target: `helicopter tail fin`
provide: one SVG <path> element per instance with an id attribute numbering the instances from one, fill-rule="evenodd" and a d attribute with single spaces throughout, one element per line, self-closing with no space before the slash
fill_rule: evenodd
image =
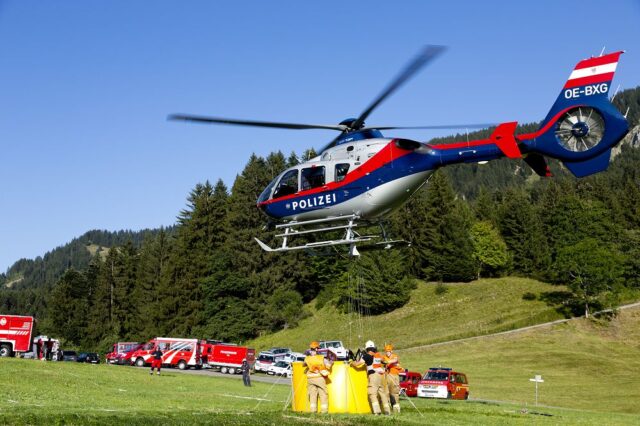
<path id="1" fill-rule="evenodd" d="M 579 61 L 565 83 L 558 97 L 537 132 L 516 137 L 530 155 L 524 159 L 541 176 L 549 175 L 543 155 L 558 159 L 578 178 L 605 170 L 608 166 L 611 150 L 628 132 L 628 122 L 610 101 L 608 96 L 612 80 L 622 51 L 612 53 Z"/>
<path id="2" fill-rule="evenodd" d="M 557 114 L 573 106 L 590 106 L 597 107 L 605 104 L 609 104 L 608 95 L 613 77 L 615 73 L 620 56 L 624 51 L 616 52 L 597 57 L 592 57 L 581 61 L 577 64 L 567 80 L 554 104 L 540 126 L 543 128 L 548 124 L 554 122 Z"/>

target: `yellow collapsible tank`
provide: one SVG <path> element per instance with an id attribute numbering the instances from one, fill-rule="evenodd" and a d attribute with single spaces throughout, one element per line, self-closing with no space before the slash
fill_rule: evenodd
<path id="1" fill-rule="evenodd" d="M 329 405 L 328 409 L 329 413 L 347 413 L 362 414 L 371 413 L 367 392 L 367 374 L 364 368 L 353 368 L 347 362 L 335 361 L 327 380 L 327 385 Z M 310 412 L 310 407 L 307 395 L 307 380 L 304 366 L 302 362 L 293 362 L 292 390 L 293 394 L 292 403 L 292 411 L 303 412 Z"/>

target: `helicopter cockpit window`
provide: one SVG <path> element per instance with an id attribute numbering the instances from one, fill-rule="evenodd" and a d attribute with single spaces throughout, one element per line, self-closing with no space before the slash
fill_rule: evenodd
<path id="1" fill-rule="evenodd" d="M 302 190 L 307 190 L 322 186 L 325 184 L 325 166 L 320 166 L 318 167 L 314 167 L 302 169 L 301 180 L 301 184 Z"/>
<path id="2" fill-rule="evenodd" d="M 278 184 L 274 192 L 273 197 L 274 199 L 293 194 L 298 191 L 298 169 L 294 169 L 288 171 L 283 175 Z"/>
<path id="3" fill-rule="evenodd" d="M 346 176 L 348 172 L 350 165 L 349 163 L 343 163 L 339 164 L 336 164 L 335 169 L 335 182 L 339 182 L 343 180 Z"/>

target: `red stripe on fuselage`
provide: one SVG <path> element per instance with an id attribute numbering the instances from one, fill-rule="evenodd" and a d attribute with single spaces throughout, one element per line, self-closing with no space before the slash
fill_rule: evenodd
<path id="1" fill-rule="evenodd" d="M 535 132 L 526 134 L 518 135 L 516 137 L 517 140 L 527 140 L 531 139 L 536 138 L 546 132 L 550 127 L 556 123 L 557 119 L 571 109 L 578 107 L 582 107 L 586 105 L 574 105 L 560 111 L 549 120 L 547 122 L 543 127 Z"/>
<path id="2" fill-rule="evenodd" d="M 609 72 L 611 73 L 606 73 L 590 76 L 572 79 L 573 80 L 568 80 L 563 89 L 571 88 L 581 86 L 606 82 L 610 82 L 613 78 L 615 72 Z"/>
<path id="3" fill-rule="evenodd" d="M 259 204 L 259 206 L 267 205 L 276 202 L 293 199 L 300 197 L 304 197 L 318 193 L 330 191 L 338 189 L 353 182 L 369 173 L 370 173 L 390 162 L 402 157 L 413 151 L 404 150 L 397 147 L 394 142 L 396 140 L 391 140 L 388 144 L 379 151 L 372 157 L 356 169 L 348 173 L 342 181 L 338 182 L 331 182 L 323 186 L 299 192 L 286 196 L 269 200 Z"/>

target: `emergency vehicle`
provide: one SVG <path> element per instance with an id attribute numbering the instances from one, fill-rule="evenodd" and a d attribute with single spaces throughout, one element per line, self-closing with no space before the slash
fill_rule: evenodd
<path id="1" fill-rule="evenodd" d="M 469 393 L 469 385 L 465 374 L 454 371 L 450 368 L 444 368 L 439 367 L 435 368 L 430 368 L 419 383 L 417 394 L 418 397 L 433 398 L 459 399 L 468 399 Z"/>
<path id="2" fill-rule="evenodd" d="M 200 355 L 200 344 L 197 339 L 175 338 L 158 337 L 153 339 L 131 354 L 131 364 L 141 367 L 151 364 L 152 354 L 158 348 L 162 353 L 162 363 L 163 367 L 176 367 L 183 370 L 193 367 L 197 368 L 202 368 L 202 361 Z"/>
<path id="3" fill-rule="evenodd" d="M 255 361 L 255 349 L 221 342 L 211 343 L 204 341 L 201 344 L 201 355 L 203 366 L 218 370 L 222 373 L 235 374 L 241 372 L 242 363 L 246 360 L 252 366 Z"/>
<path id="4" fill-rule="evenodd" d="M 399 384 L 402 393 L 409 397 L 416 397 L 419 384 L 423 376 L 418 372 L 404 371 L 399 374 L 400 381 Z"/>
<path id="5" fill-rule="evenodd" d="M 31 338 L 34 318 L 29 316 L 5 315 L 0 315 L 0 357 L 7 357 L 12 356 L 16 353 L 22 353 L 31 351 Z"/>
<path id="6" fill-rule="evenodd" d="M 125 365 L 131 364 L 131 355 L 137 350 L 141 348 L 143 344 L 139 342 L 118 342 L 113 345 L 111 352 L 105 355 L 105 359 L 106 363 L 110 364 L 114 364 Z"/>

